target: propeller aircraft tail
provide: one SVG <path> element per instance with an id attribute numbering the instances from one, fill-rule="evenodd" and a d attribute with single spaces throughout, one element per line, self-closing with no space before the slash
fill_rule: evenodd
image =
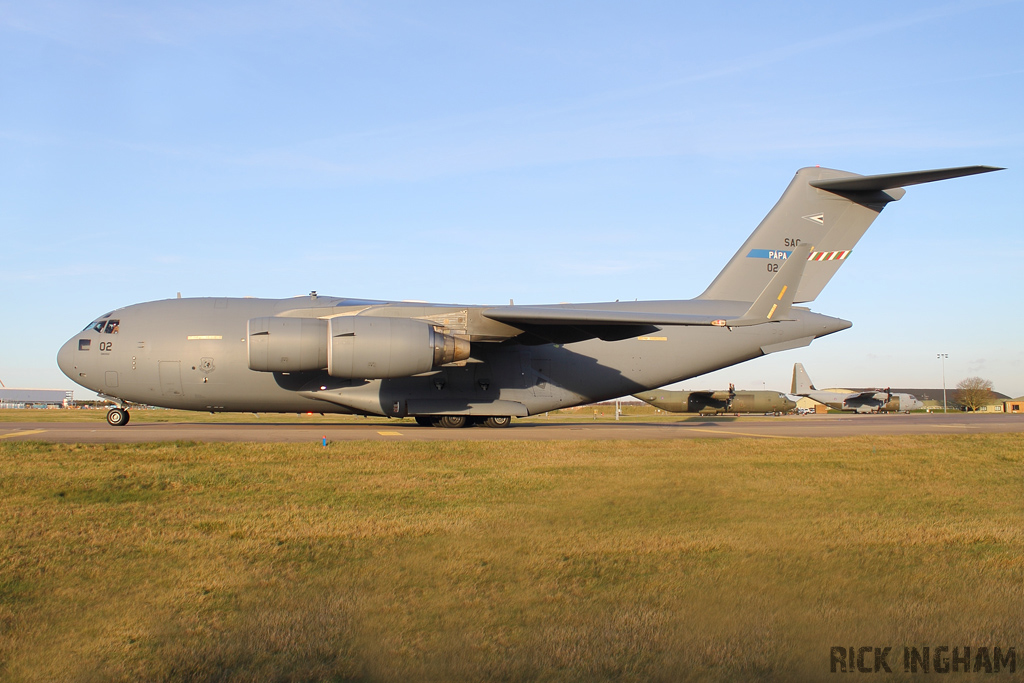
<path id="1" fill-rule="evenodd" d="M 801 363 L 794 363 L 791 391 L 790 393 L 794 395 L 802 396 L 816 390 L 807 373 Z"/>

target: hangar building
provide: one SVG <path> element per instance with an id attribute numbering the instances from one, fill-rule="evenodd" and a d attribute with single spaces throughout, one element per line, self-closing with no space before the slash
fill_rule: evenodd
<path id="1" fill-rule="evenodd" d="M 51 407 L 71 407 L 74 401 L 73 390 L 35 389 L 0 388 L 0 408 L 21 408 L 42 406 Z"/>

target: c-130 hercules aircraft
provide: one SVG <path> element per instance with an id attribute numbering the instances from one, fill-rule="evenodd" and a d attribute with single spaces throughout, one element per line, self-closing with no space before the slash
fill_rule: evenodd
<path id="1" fill-rule="evenodd" d="M 702 416 L 730 413 L 738 414 L 743 413 L 782 414 L 796 408 L 796 402 L 792 401 L 784 393 L 764 390 L 744 390 L 736 391 L 734 385 L 730 384 L 728 390 L 700 390 L 692 391 L 663 389 L 636 394 L 635 397 L 651 405 L 668 412 L 679 413 L 695 413 Z"/>
<path id="2" fill-rule="evenodd" d="M 127 425 L 129 402 L 181 409 L 217 412 L 321 412 L 415 418 L 420 424 L 454 428 L 473 423 L 502 428 L 518 417 L 637 393 L 687 379 L 774 352 L 806 346 L 815 339 L 850 327 L 852 323 L 792 305 L 814 300 L 885 205 L 902 197 L 904 186 L 1000 170 L 986 165 L 869 176 L 818 167 L 800 169 L 778 202 L 705 291 L 693 300 L 514 306 L 447 305 L 310 296 L 290 299 L 181 298 L 131 305 L 101 316 L 62 346 L 56 360 L 71 380 L 119 404 L 106 415 L 110 425 Z"/>
<path id="3" fill-rule="evenodd" d="M 797 396 L 810 398 L 835 410 L 855 412 L 859 414 L 876 413 L 910 412 L 924 408 L 924 404 L 913 395 L 908 393 L 894 393 L 888 388 L 884 390 L 846 391 L 826 391 L 818 390 L 811 381 L 802 363 L 794 363 L 791 393 Z"/>

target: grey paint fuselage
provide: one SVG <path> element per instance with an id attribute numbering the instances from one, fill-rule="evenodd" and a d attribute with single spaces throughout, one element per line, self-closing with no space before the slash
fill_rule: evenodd
<path id="1" fill-rule="evenodd" d="M 801 395 L 823 404 L 834 410 L 849 411 L 860 413 L 891 412 L 907 412 L 923 409 L 924 404 L 911 394 L 879 391 L 873 393 L 857 392 L 825 391 L 812 391 Z"/>
<path id="2" fill-rule="evenodd" d="M 849 322 L 797 308 L 783 321 L 743 328 L 663 326 L 656 332 L 611 342 L 594 339 L 567 344 L 516 343 L 517 331 L 479 316 L 480 307 L 356 301 L 319 296 L 279 300 L 210 298 L 165 300 L 127 306 L 109 315 L 118 321 L 116 334 L 89 328 L 67 342 L 58 353 L 58 365 L 72 380 L 98 393 L 125 401 L 174 408 L 216 411 L 359 413 L 400 416 L 411 414 L 531 414 L 626 395 L 680 381 L 785 348 L 804 346 L 813 339 L 851 326 Z M 340 379 L 323 372 L 277 373 L 252 371 L 248 366 L 247 321 L 263 316 L 325 317 L 349 314 L 435 318 L 449 312 L 464 315 L 472 342 L 472 357 L 463 366 L 443 367 L 421 376 L 376 380 Z M 742 316 L 750 303 L 694 300 L 589 304 L 587 309 Z"/>

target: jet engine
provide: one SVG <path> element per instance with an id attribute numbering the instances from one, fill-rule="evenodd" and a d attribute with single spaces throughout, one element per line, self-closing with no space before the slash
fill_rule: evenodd
<path id="1" fill-rule="evenodd" d="M 251 319 L 248 323 L 249 369 L 267 372 L 306 372 L 326 369 L 331 376 L 352 379 L 378 379 L 407 377 L 425 372 L 442 365 L 467 359 L 470 354 L 470 341 L 448 334 L 430 323 L 418 319 L 363 316 L 340 316 L 329 320 L 273 317 Z"/>
<path id="2" fill-rule="evenodd" d="M 248 353 L 248 367 L 253 370 L 267 372 L 300 372 L 320 370 L 328 366 L 328 323 L 324 320 L 311 318 L 260 317 L 249 320 L 247 325 Z"/>
<path id="3" fill-rule="evenodd" d="M 344 316 L 330 319 L 328 374 L 341 378 L 376 379 L 405 377 L 426 372 L 440 365 L 467 359 L 470 354 L 470 342 L 442 332 L 430 323 L 415 319 L 361 316 Z"/>

